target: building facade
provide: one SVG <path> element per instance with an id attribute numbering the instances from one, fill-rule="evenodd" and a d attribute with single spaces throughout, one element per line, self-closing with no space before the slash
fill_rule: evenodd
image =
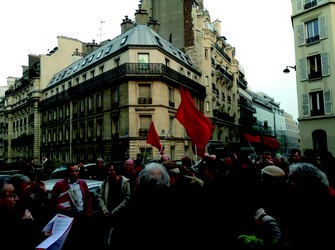
<path id="1" fill-rule="evenodd" d="M 121 25 L 121 34 L 113 39 L 104 41 L 99 44 L 82 42 L 68 37 L 58 37 L 58 45 L 46 55 L 29 55 L 29 65 L 24 67 L 22 77 L 12 79 L 2 103 L 3 113 L 1 126 L 3 133 L 3 160 L 9 163 L 27 160 L 33 158 L 39 164 L 43 155 L 69 162 L 83 161 L 91 162 L 100 157 L 107 161 L 122 161 L 127 158 L 141 157 L 146 159 L 159 158 L 159 150 L 146 143 L 147 136 L 151 122 L 153 122 L 167 154 L 173 159 L 179 159 L 185 155 L 193 155 L 192 146 L 184 128 L 174 117 L 180 102 L 179 88 L 183 87 L 188 89 L 200 111 L 211 120 L 215 128 L 207 147 L 209 153 L 219 154 L 223 151 L 232 151 L 237 152 L 248 146 L 243 137 L 244 132 L 253 134 L 263 132 L 280 141 L 281 145 L 288 145 L 283 112 L 280 107 L 272 98 L 263 94 L 256 94 L 248 90 L 248 83 L 243 69 L 235 57 L 235 50 L 221 34 L 221 24 L 219 20 L 211 21 L 209 13 L 203 6 L 203 1 L 159 1 L 144 1 L 135 14 L 135 22 L 126 16 Z M 176 21 L 172 27 L 169 19 Z M 263 151 L 261 146 L 256 153 Z M 265 109 L 266 117 L 262 116 Z"/>
<path id="2" fill-rule="evenodd" d="M 335 54 L 335 35 L 334 31 L 335 17 L 334 13 L 335 9 L 335 1 L 331 0 L 292 0 L 292 19 L 294 34 L 296 70 L 297 93 L 298 97 L 300 141 L 303 152 L 307 150 L 311 150 L 317 154 L 324 151 L 329 151 L 335 155 L 335 132 L 334 128 L 335 118 L 334 114 L 335 68 L 334 58 Z"/>
<path id="3" fill-rule="evenodd" d="M 150 22 L 146 11 L 140 8 L 135 15 L 135 22 L 128 18 L 124 19 L 121 25 L 122 34 L 103 44 L 97 49 L 55 74 L 42 93 L 43 97 L 39 107 L 41 115 L 41 153 L 67 162 L 80 160 L 93 161 L 99 157 L 107 161 L 119 161 L 140 156 L 146 159 L 159 158 L 159 151 L 146 143 L 150 125 L 153 121 L 167 154 L 173 159 L 180 159 L 184 154 L 192 155 L 191 145 L 183 127 L 174 117 L 180 102 L 179 87 L 183 87 L 188 89 L 199 109 L 203 111 L 203 105 L 206 94 L 205 89 L 201 84 L 201 75 L 188 56 L 154 31 L 156 25 Z"/>
<path id="4" fill-rule="evenodd" d="M 212 137 L 208 145 L 208 152 L 218 152 L 219 149 L 234 151 L 238 151 L 240 147 L 240 138 L 241 126 L 239 126 L 239 117 L 241 110 L 243 110 L 244 118 L 251 117 L 255 110 L 249 108 L 245 101 L 247 97 L 243 96 L 243 91 L 239 92 L 239 88 L 246 89 L 248 84 L 245 77 L 244 71 L 235 57 L 235 48 L 228 43 L 225 37 L 221 35 L 221 22 L 218 20 L 212 21 L 209 12 L 205 9 L 203 1 L 193 1 L 189 0 L 177 1 L 161 1 L 143 0 L 143 8 L 147 9 L 150 17 L 159 22 L 158 31 L 162 36 L 169 40 L 178 48 L 184 51 L 192 60 L 202 73 L 202 84 L 206 89 L 206 96 L 204 114 L 211 120 L 215 127 Z"/>
<path id="5" fill-rule="evenodd" d="M 5 128 L 4 149 L 4 159 L 7 163 L 18 162 L 23 162 L 33 158 L 36 163 L 41 163 L 40 146 L 40 120 L 39 103 L 42 99 L 42 92 L 46 87 L 53 75 L 57 72 L 80 58 L 91 49 L 87 44 L 75 39 L 60 36 L 58 39 L 58 46 L 53 49 L 46 55 L 28 55 L 28 66 L 23 66 L 22 76 L 18 78 L 9 78 L 7 85 L 8 89 L 5 93 L 3 111 Z"/>

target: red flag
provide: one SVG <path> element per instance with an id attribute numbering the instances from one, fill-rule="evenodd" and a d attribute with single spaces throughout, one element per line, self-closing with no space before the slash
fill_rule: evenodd
<path id="1" fill-rule="evenodd" d="M 244 135 L 246 139 L 249 143 L 252 142 L 261 143 L 260 136 L 258 136 L 250 135 L 244 132 Z"/>
<path id="2" fill-rule="evenodd" d="M 162 148 L 159 137 L 156 130 L 153 122 L 151 122 L 150 128 L 149 130 L 147 139 L 147 143 L 155 147 L 161 152 Z"/>
<path id="3" fill-rule="evenodd" d="M 280 142 L 273 138 L 265 136 L 263 136 L 263 141 L 265 146 L 266 145 L 274 149 L 279 149 L 280 147 Z"/>
<path id="4" fill-rule="evenodd" d="M 197 146 L 197 151 L 200 152 L 199 156 L 203 157 L 206 145 L 210 138 L 214 130 L 214 127 L 210 120 L 198 110 L 189 92 L 181 87 L 180 86 L 181 102 L 176 113 L 175 118 L 185 127 L 187 134 L 191 139 L 193 143 Z"/>

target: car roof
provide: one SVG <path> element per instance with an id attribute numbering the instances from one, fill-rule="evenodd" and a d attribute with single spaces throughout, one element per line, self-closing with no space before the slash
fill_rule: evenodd
<path id="1" fill-rule="evenodd" d="M 64 180 L 62 179 L 48 179 L 50 180 L 45 180 L 44 182 L 46 186 L 46 189 L 49 191 L 51 191 L 53 187 L 56 183 L 57 182 L 61 180 Z M 88 187 L 88 188 L 101 185 L 103 181 L 99 180 L 85 179 L 80 179 L 83 180 L 87 183 Z"/>

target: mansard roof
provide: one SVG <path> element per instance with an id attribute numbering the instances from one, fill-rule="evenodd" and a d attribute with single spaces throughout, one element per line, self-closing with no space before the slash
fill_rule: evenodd
<path id="1" fill-rule="evenodd" d="M 132 47 L 156 47 L 164 53 L 178 61 L 186 67 L 200 74 L 188 56 L 180 50 L 173 46 L 173 44 L 168 41 L 152 29 L 146 25 L 135 25 L 135 26 L 122 34 L 107 42 L 106 42 L 100 47 L 91 53 L 73 63 L 59 72 L 55 74 L 48 84 L 48 87 L 54 86 L 84 72 L 97 65 L 127 50 Z"/>

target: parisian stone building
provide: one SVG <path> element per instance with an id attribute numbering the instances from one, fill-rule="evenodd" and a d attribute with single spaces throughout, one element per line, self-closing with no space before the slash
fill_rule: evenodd
<path id="1" fill-rule="evenodd" d="M 292 25 L 294 33 L 295 59 L 296 65 L 290 67 L 296 69 L 297 94 L 298 104 L 299 124 L 301 144 L 302 151 L 311 150 L 318 154 L 321 152 L 330 151 L 334 156 L 335 152 L 335 134 L 334 125 L 335 121 L 334 110 L 335 74 L 334 53 L 335 55 L 334 34 L 335 22 L 333 13 L 335 9 L 335 0 L 292 0 Z"/>
<path id="2" fill-rule="evenodd" d="M 0 105 L 3 111 L 1 127 L 4 133 L 2 144 L 3 160 L 9 163 L 27 160 L 33 158 L 38 164 L 44 155 L 67 162 L 77 162 L 81 160 L 92 163 L 100 156 L 106 161 L 122 161 L 127 158 L 157 159 L 160 155 L 159 150 L 146 143 L 150 125 L 153 121 L 165 152 L 170 158 L 178 160 L 185 155 L 192 156 L 196 161 L 197 156 L 193 154 L 192 146 L 183 126 L 174 117 L 181 100 L 179 91 L 180 87 L 187 88 L 200 111 L 211 120 L 215 128 L 207 147 L 209 153 L 219 154 L 223 151 L 238 151 L 247 145 L 242 132 L 257 133 L 259 121 L 255 103 L 257 99 L 248 89 L 248 84 L 243 68 L 235 57 L 235 49 L 221 33 L 221 24 L 219 20 L 212 21 L 203 1 L 158 1 L 143 0 L 136 11 L 134 21 L 125 16 L 121 24 L 121 34 L 113 39 L 104 41 L 98 44 L 94 41 L 87 43 L 71 38 L 58 36 L 58 45 L 46 55 L 28 55 L 28 66 L 23 67 L 23 77 L 12 79 L 4 98 Z M 268 136 L 285 138 L 275 130 L 275 126 L 268 126 Z M 273 99 L 271 105 L 264 109 L 276 110 L 281 114 L 283 113 Z"/>

